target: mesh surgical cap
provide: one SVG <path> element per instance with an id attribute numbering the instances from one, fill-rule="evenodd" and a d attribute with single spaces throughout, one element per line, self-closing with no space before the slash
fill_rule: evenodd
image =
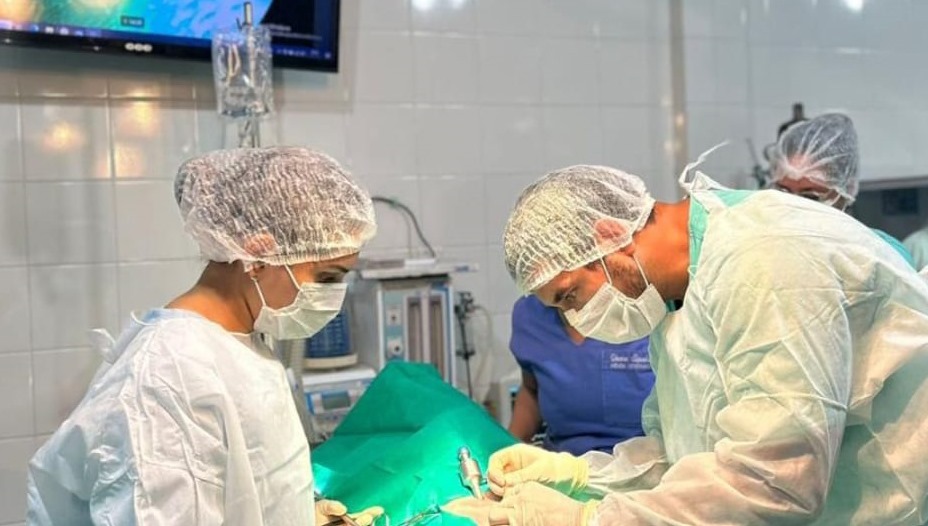
<path id="1" fill-rule="evenodd" d="M 242 261 L 248 269 L 257 262 L 273 265 L 287 265 L 335 259 L 355 253 L 377 232 L 372 202 L 369 196 L 334 159 L 322 153 L 298 147 L 271 147 L 214 151 L 187 161 L 180 167 L 175 181 L 174 192 L 187 233 L 196 241 L 203 256 L 211 261 L 222 262 Z"/>
<path id="2" fill-rule="evenodd" d="M 842 114 L 833 113 L 822 115 L 811 120 L 800 122 L 790 127 L 778 140 L 774 161 L 772 177 L 773 183 L 785 179 L 805 179 L 817 182 L 853 202 L 858 192 L 858 171 L 859 159 L 857 134 L 850 118 Z"/>
<path id="3" fill-rule="evenodd" d="M 512 212 L 504 233 L 504 249 L 507 268 L 523 294 L 534 291 L 564 271 L 573 270 L 617 251 L 630 243 L 633 235 L 645 225 L 655 202 L 639 177 L 608 167 L 577 165 L 549 173 L 523 191 Z"/>

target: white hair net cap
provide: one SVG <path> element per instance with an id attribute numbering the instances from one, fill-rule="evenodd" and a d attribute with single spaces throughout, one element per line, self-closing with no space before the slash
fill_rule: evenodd
<path id="1" fill-rule="evenodd" d="M 377 232 L 372 202 L 369 196 L 334 159 L 320 152 L 298 147 L 270 147 L 237 149 L 215 151 L 189 160 L 180 167 L 175 181 L 174 192 L 187 231 L 198 244 L 202 255 L 212 261 L 223 262 L 243 261 L 247 269 L 257 262 L 273 265 L 288 265 L 333 259 L 356 253 Z"/>
<path id="2" fill-rule="evenodd" d="M 833 113 L 822 115 L 811 120 L 800 122 L 792 126 L 779 138 L 775 155 L 772 177 L 773 182 L 785 179 L 808 179 L 819 183 L 853 202 L 858 192 L 858 174 L 859 158 L 857 134 L 850 118 L 842 114 Z"/>
<path id="3" fill-rule="evenodd" d="M 601 166 L 576 165 L 549 173 L 524 190 L 517 202 L 506 227 L 503 241 L 507 268 L 521 291 L 525 293 L 532 292 L 548 282 L 561 272 L 575 269 L 617 251 L 631 242 L 633 234 L 645 225 L 655 202 L 648 192 L 644 182 L 638 177 L 612 168 Z"/>

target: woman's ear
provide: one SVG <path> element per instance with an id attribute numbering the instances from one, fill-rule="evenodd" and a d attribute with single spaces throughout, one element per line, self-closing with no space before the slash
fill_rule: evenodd
<path id="1" fill-rule="evenodd" d="M 278 248 L 277 243 L 271 235 L 264 233 L 260 233 L 249 236 L 243 243 L 243 249 L 250 255 L 258 258 L 275 255 Z"/>
<path id="2" fill-rule="evenodd" d="M 251 267 L 246 273 L 249 278 L 254 281 L 257 281 L 260 274 L 262 274 L 267 267 L 267 265 L 260 263 L 253 263 Z"/>

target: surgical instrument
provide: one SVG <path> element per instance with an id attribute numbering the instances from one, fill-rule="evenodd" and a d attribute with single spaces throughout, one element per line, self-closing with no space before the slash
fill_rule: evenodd
<path id="1" fill-rule="evenodd" d="M 483 494 L 480 487 L 482 479 L 482 476 L 479 465 L 476 460 L 472 458 L 469 448 L 465 447 L 461 447 L 458 452 L 460 475 L 463 484 L 471 490 L 475 498 L 479 499 L 483 499 Z"/>

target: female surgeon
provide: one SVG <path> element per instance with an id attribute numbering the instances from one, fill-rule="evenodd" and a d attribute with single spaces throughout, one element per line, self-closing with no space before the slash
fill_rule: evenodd
<path id="1" fill-rule="evenodd" d="M 187 161 L 175 179 L 175 195 L 185 227 L 208 262 L 198 282 L 163 308 L 153 309 L 134 319 L 104 356 L 105 361 L 81 403 L 29 463 L 28 524 L 74 524 L 321 525 L 346 512 L 342 505 L 326 500 L 313 505 L 313 485 L 309 449 L 282 365 L 258 336 L 260 332 L 281 340 L 305 338 L 322 329 L 340 310 L 347 290 L 343 278 L 356 262 L 359 250 L 377 231 L 370 198 L 334 160 L 324 154 L 306 149 L 277 147 L 218 151 Z M 353 517 L 361 524 L 370 524 L 380 510 L 375 508 Z"/>

